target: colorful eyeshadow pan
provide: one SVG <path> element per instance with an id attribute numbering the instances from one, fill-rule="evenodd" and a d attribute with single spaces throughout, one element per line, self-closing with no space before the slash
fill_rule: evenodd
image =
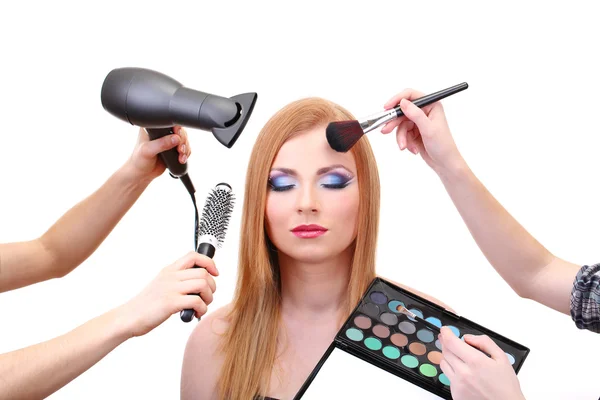
<path id="1" fill-rule="evenodd" d="M 406 334 L 412 334 L 417 331 L 415 325 L 408 321 L 404 321 L 400 323 L 398 327 L 400 330 L 402 332 Z"/>
<path id="2" fill-rule="evenodd" d="M 438 365 L 440 364 L 443 357 L 442 353 L 437 351 L 432 351 L 427 354 L 427 356 L 428 360 L 434 364 Z"/>
<path id="3" fill-rule="evenodd" d="M 386 324 L 389 325 L 394 325 L 398 323 L 398 318 L 396 315 L 389 313 L 385 313 L 380 316 L 380 320 Z"/>
<path id="4" fill-rule="evenodd" d="M 364 329 L 368 329 L 372 326 L 372 322 L 371 321 L 368 317 L 362 316 L 357 316 L 354 320 L 354 324 L 359 328 Z"/>
<path id="5" fill-rule="evenodd" d="M 417 358 L 413 357 L 415 356 L 407 355 L 406 355 L 401 358 L 401 360 L 402 364 L 409 368 L 413 368 L 417 367 L 419 363 Z"/>
<path id="6" fill-rule="evenodd" d="M 435 377 L 437 374 L 437 369 L 433 365 L 427 364 L 422 364 L 419 369 L 422 374 L 428 377 Z"/>
<path id="7" fill-rule="evenodd" d="M 390 332 L 389 328 L 383 325 L 375 325 L 377 326 L 373 327 L 373 333 L 380 338 L 385 338 L 389 337 L 390 333 Z"/>
<path id="8" fill-rule="evenodd" d="M 360 330 L 353 328 L 351 328 L 346 331 L 346 336 L 350 339 L 354 341 L 361 341 L 363 338 L 364 337 L 362 332 Z"/>
<path id="9" fill-rule="evenodd" d="M 414 342 L 409 345 L 409 349 L 411 353 L 415 354 L 420 356 L 425 354 L 427 350 L 425 345 L 421 343 L 417 342 Z"/>
<path id="10" fill-rule="evenodd" d="M 394 360 L 399 358 L 400 356 L 400 351 L 398 348 L 391 346 L 385 346 L 387 347 L 383 348 L 383 354 L 387 357 Z"/>
<path id="11" fill-rule="evenodd" d="M 376 338 L 372 337 L 368 337 L 370 338 L 365 339 L 364 343 L 366 347 L 372 350 L 379 350 L 382 348 L 382 344 L 380 340 Z"/>
<path id="12" fill-rule="evenodd" d="M 431 331 L 424 329 L 417 331 L 417 336 L 422 342 L 426 343 L 430 343 L 434 341 L 434 335 Z"/>
<path id="13" fill-rule="evenodd" d="M 442 373 L 439 377 L 439 381 L 443 384 L 447 386 L 450 386 L 450 382 L 446 375 Z"/>
<path id="14" fill-rule="evenodd" d="M 372 317 L 376 317 L 378 316 L 380 311 L 378 306 L 372 303 L 367 303 L 362 306 L 362 311 L 366 314 Z"/>
<path id="15" fill-rule="evenodd" d="M 436 326 L 440 328 L 442 327 L 442 323 L 441 322 L 438 318 L 433 317 L 429 317 L 425 319 L 425 320 Z"/>
<path id="16" fill-rule="evenodd" d="M 405 335 L 398 333 L 396 333 L 392 335 L 390 339 L 393 344 L 399 347 L 403 347 L 407 345 L 408 343 L 408 339 Z"/>
<path id="17" fill-rule="evenodd" d="M 388 300 L 386 295 L 380 292 L 373 292 L 370 297 L 373 302 L 377 304 L 385 304 Z"/>

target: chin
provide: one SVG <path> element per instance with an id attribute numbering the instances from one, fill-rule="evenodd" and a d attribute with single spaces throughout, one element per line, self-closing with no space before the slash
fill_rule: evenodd
<path id="1" fill-rule="evenodd" d="M 279 249 L 289 257 L 297 261 L 305 263 L 321 263 L 337 257 L 347 249 L 347 247 L 336 249 L 324 244 L 312 243 L 306 243 L 298 245 L 285 249 Z"/>

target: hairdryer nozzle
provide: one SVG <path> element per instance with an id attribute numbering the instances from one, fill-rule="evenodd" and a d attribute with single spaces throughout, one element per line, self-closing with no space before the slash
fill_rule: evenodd
<path id="1" fill-rule="evenodd" d="M 234 101 L 238 108 L 238 116 L 231 124 L 227 123 L 225 128 L 213 128 L 212 133 L 219 142 L 228 148 L 231 148 L 238 138 L 245 127 L 253 111 L 257 98 L 257 93 L 245 93 L 229 98 Z"/>

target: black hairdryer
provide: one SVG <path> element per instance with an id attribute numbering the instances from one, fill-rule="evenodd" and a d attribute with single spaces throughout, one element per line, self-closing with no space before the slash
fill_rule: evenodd
<path id="1" fill-rule="evenodd" d="M 171 130 L 177 125 L 211 131 L 218 141 L 230 149 L 243 130 L 253 110 L 257 97 L 257 93 L 247 93 L 227 98 L 190 89 L 164 74 L 151 70 L 139 68 L 119 68 L 111 71 L 106 77 L 101 90 L 101 101 L 104 108 L 111 114 L 131 124 L 146 128 L 151 140 L 175 133 Z M 186 180 L 191 184 L 187 175 L 187 164 L 179 164 L 177 148 L 174 148 L 159 154 L 172 176 L 182 178 L 187 187 Z"/>

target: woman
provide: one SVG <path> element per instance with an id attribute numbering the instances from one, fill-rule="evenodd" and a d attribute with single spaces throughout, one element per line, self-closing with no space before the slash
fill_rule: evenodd
<path id="1" fill-rule="evenodd" d="M 330 148 L 324 135 L 328 122 L 355 119 L 348 111 L 326 100 L 310 98 L 291 103 L 273 116 L 261 131 L 252 152 L 247 173 L 242 221 L 238 279 L 234 300 L 231 304 L 202 319 L 191 335 L 186 348 L 182 374 L 181 394 L 183 399 L 250 399 L 265 396 L 280 399 L 291 399 L 312 371 L 339 329 L 375 277 L 375 255 L 378 229 L 380 188 L 376 162 L 367 139 L 363 138 L 347 153 L 337 153 Z M 412 289 L 406 288 L 438 303 L 442 303 Z"/>

